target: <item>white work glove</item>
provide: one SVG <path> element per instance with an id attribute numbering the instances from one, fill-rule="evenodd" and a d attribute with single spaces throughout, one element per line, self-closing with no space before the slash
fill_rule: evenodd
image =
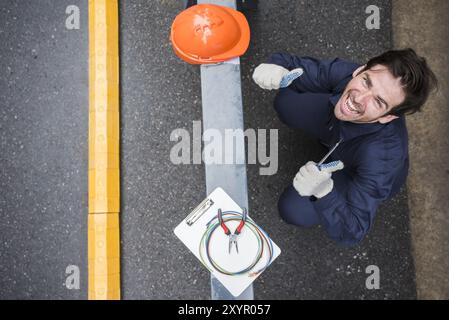
<path id="1" fill-rule="evenodd" d="M 258 85 L 263 89 L 273 90 L 274 89 L 279 89 L 282 78 L 289 73 L 289 70 L 279 65 L 263 63 L 256 67 L 253 73 L 253 79 L 257 85 Z"/>
<path id="2" fill-rule="evenodd" d="M 339 161 L 333 166 L 328 168 L 324 167 L 320 170 L 315 162 L 310 161 L 301 167 L 299 171 L 296 175 L 293 181 L 293 186 L 301 196 L 314 196 L 317 198 L 321 198 L 331 192 L 333 188 L 333 181 L 331 178 L 331 173 L 340 170 L 344 168 L 343 162 Z"/>

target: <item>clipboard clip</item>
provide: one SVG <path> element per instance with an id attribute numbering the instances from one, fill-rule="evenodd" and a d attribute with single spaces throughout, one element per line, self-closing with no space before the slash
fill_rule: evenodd
<path id="1" fill-rule="evenodd" d="M 206 212 L 214 203 L 210 198 L 206 198 L 187 216 L 186 220 L 187 226 L 191 226 Z"/>

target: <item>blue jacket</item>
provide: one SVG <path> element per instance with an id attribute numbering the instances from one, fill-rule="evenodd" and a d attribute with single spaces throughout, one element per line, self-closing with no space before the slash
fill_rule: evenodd
<path id="1" fill-rule="evenodd" d="M 404 115 L 386 124 L 375 123 L 359 124 L 338 120 L 334 115 L 334 107 L 340 98 L 346 86 L 351 79 L 353 71 L 360 65 L 339 59 L 329 60 L 319 60 L 308 57 L 301 58 L 287 54 L 276 53 L 270 57 L 269 62 L 282 66 L 290 70 L 300 67 L 304 69 L 304 74 L 293 82 L 289 88 L 301 93 L 307 92 L 328 94 L 330 99 L 324 99 L 325 103 L 314 106 L 312 110 L 303 110 L 308 120 L 301 124 L 301 128 L 315 136 L 326 144 L 332 147 L 339 139 L 344 140 L 331 156 L 331 160 L 341 160 L 345 166 L 343 170 L 346 187 L 339 189 L 335 187 L 329 194 L 313 203 L 322 223 L 330 237 L 342 244 L 353 245 L 362 240 L 371 227 L 377 209 L 380 203 L 396 194 L 405 182 L 409 168 L 408 145 L 408 137 Z"/>

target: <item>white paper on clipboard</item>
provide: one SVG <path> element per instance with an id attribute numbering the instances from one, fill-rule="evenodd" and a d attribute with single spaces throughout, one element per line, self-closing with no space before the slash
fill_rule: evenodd
<path id="1" fill-rule="evenodd" d="M 233 246 L 231 253 L 228 252 L 228 238 L 220 227 L 218 227 L 211 238 L 210 245 L 210 256 L 222 267 L 230 271 L 236 271 L 250 265 L 257 253 L 258 243 L 257 238 L 248 227 L 244 227 L 238 238 L 238 254 Z M 240 213 L 243 211 L 222 188 L 217 188 L 207 197 L 213 201 L 213 204 L 196 222 L 189 226 L 185 219 L 175 228 L 174 233 L 200 261 L 200 243 L 203 235 L 207 228 L 207 223 L 216 217 L 219 207 L 224 211 L 236 211 Z M 213 274 L 229 291 L 234 296 L 239 296 L 260 274 L 250 277 L 248 273 L 238 275 L 227 275 L 213 269 Z M 264 250 L 261 260 L 251 271 L 256 271 L 263 267 L 269 259 L 268 250 Z M 280 248 L 271 240 L 273 251 L 271 261 L 272 262 L 278 257 L 281 252 Z M 239 222 L 239 221 L 228 221 L 226 224 L 233 233 Z"/>

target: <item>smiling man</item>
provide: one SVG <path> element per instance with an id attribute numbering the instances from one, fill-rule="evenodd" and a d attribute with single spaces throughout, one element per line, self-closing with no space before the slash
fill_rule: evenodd
<path id="1" fill-rule="evenodd" d="M 286 88 L 281 88 L 275 99 L 274 106 L 281 120 L 291 127 L 301 129 L 318 139 L 329 148 L 339 143 L 329 160 L 340 161 L 339 165 L 329 168 L 321 168 L 314 162 L 310 161 L 300 168 L 291 185 L 281 195 L 278 206 L 281 217 L 288 223 L 308 227 L 321 224 L 331 238 L 341 244 L 352 245 L 359 243 L 370 229 L 377 209 L 381 202 L 394 196 L 405 182 L 409 166 L 407 129 L 404 116 L 419 111 L 436 85 L 436 78 L 424 59 L 420 57 L 411 49 L 389 51 L 371 59 L 363 66 L 339 59 L 329 60 L 319 60 L 308 57 L 301 58 L 283 53 L 273 54 L 267 63 L 260 64 L 254 71 L 253 79 L 263 89 L 280 89 L 281 79 L 295 69 L 301 68 L 304 73 Z"/>

